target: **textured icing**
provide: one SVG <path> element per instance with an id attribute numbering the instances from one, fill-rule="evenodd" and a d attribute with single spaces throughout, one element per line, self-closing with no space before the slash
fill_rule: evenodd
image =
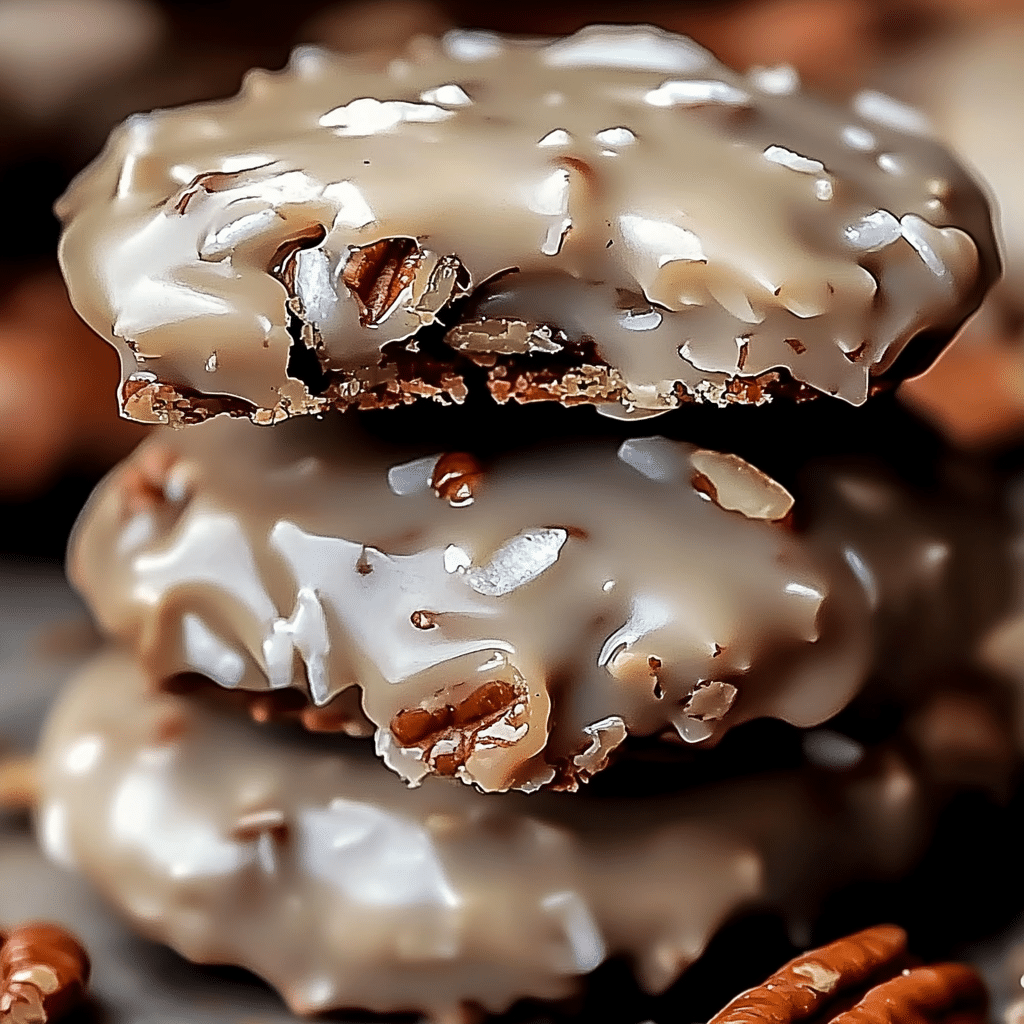
<path id="1" fill-rule="evenodd" d="M 114 133 L 103 155 L 77 179 L 58 207 L 66 228 L 60 252 L 76 308 L 121 353 L 125 414 L 148 421 L 181 422 L 224 411 L 266 422 L 331 406 L 391 406 L 421 396 L 461 401 L 470 387 L 487 385 L 497 400 L 599 402 L 618 415 L 660 412 L 684 401 L 764 401 L 775 393 L 832 394 L 859 405 L 915 335 L 927 332 L 929 356 L 972 311 L 998 266 L 984 199 L 962 169 L 920 131 L 919 117 L 877 93 L 844 110 L 730 71 L 690 40 L 647 27 L 603 26 L 554 41 L 509 40 L 489 33 L 451 32 L 440 40 L 418 39 L 384 70 L 312 49 L 297 50 L 284 73 L 252 72 L 235 100 L 135 116 Z"/>
<path id="2" fill-rule="evenodd" d="M 375 761 L 364 742 L 346 740 L 328 746 L 298 732 L 268 731 L 195 699 L 155 693 L 124 654 L 104 653 L 73 682 L 51 715 L 40 750 L 39 834 L 49 855 L 82 871 L 142 933 L 169 944 L 194 961 L 244 965 L 271 982 L 297 1013 L 352 1006 L 378 1011 L 419 1010 L 448 1022 L 465 1003 L 499 1013 L 520 997 L 560 998 L 578 990 L 581 977 L 611 955 L 626 955 L 646 991 L 662 991 L 699 955 L 721 923 L 740 909 L 757 906 L 806 914 L 824 892 L 851 879 L 905 871 L 927 836 L 936 795 L 894 746 L 873 750 L 853 772 L 800 771 L 720 784 L 678 795 L 617 798 L 559 794 L 486 796 L 432 779 L 412 793 Z"/>
<path id="3" fill-rule="evenodd" d="M 297 687 L 317 707 L 357 685 L 381 755 L 410 782 L 429 772 L 455 774 L 488 790 L 574 784 L 597 771 L 627 732 L 646 736 L 673 729 L 689 744 L 715 739 L 736 723 L 769 714 L 806 727 L 833 715 L 858 691 L 870 668 L 872 589 L 865 586 L 832 536 L 823 543 L 793 532 L 788 521 L 791 496 L 744 461 L 659 438 L 577 443 L 563 450 L 497 458 L 485 468 L 469 458 L 379 447 L 348 417 L 330 424 L 290 424 L 268 431 L 224 419 L 154 437 L 100 485 L 71 543 L 70 574 L 105 630 L 132 646 L 157 680 L 198 672 L 225 686 L 261 690 Z"/>

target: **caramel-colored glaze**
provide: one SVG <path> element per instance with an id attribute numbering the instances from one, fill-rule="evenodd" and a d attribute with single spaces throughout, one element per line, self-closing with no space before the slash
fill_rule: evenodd
<path id="1" fill-rule="evenodd" d="M 125 654 L 106 651 L 74 680 L 53 711 L 41 743 L 39 834 L 50 857 L 81 870 L 142 933 L 171 945 L 193 961 L 244 965 L 269 981 L 297 1013 L 352 1006 L 375 1011 L 423 1011 L 437 1020 L 451 1020 L 461 1003 L 500 1013 L 519 997 L 560 998 L 578 991 L 582 977 L 609 956 L 626 955 L 646 991 L 663 991 L 699 955 L 722 922 L 741 909 L 763 905 L 807 915 L 824 892 L 851 879 L 899 873 L 916 857 L 929 831 L 936 796 L 894 748 L 874 749 L 853 772 L 819 772 L 811 769 L 720 784 L 683 794 L 613 798 L 585 794 L 487 795 L 432 779 L 412 792 L 379 763 L 363 740 L 320 741 L 298 730 L 272 731 L 194 697 L 157 693 Z"/>
<path id="2" fill-rule="evenodd" d="M 788 68 L 734 74 L 691 40 L 648 27 L 597 26 L 559 40 L 512 40 L 485 32 L 452 31 L 439 40 L 418 38 L 382 72 L 367 61 L 302 48 L 283 73 L 251 72 L 237 99 L 132 117 L 58 204 L 65 229 L 60 251 L 75 307 L 121 353 L 123 412 L 141 420 L 181 423 L 225 412 L 266 423 L 335 406 L 384 407 L 425 397 L 461 402 L 470 386 L 488 386 L 496 400 L 594 402 L 613 415 L 650 415 L 689 401 L 761 403 L 779 392 L 804 397 L 824 392 L 859 405 L 916 336 L 915 364 L 935 353 L 976 306 L 999 264 L 983 197 L 964 171 L 928 137 L 917 113 L 875 93 L 860 93 L 849 110 L 804 97 Z"/>
<path id="3" fill-rule="evenodd" d="M 265 691 L 295 686 L 316 706 L 329 706 L 347 687 L 359 687 L 380 755 L 410 783 L 431 772 L 456 776 L 485 790 L 576 785 L 601 769 L 624 737 L 675 730 L 686 743 L 713 742 L 734 724 L 769 715 L 806 727 L 832 716 L 859 690 L 871 666 L 873 599 L 835 540 L 795 534 L 790 525 L 791 495 L 744 460 L 660 438 L 575 443 L 560 450 L 501 456 L 483 469 L 471 458 L 380 447 L 349 416 L 330 424 L 290 423 L 270 431 L 227 419 L 157 435 L 108 477 L 91 499 L 70 546 L 69 574 L 106 631 L 133 648 L 158 682 L 196 672 L 226 686 Z M 437 490 L 438 466 L 472 471 L 472 503 Z"/>

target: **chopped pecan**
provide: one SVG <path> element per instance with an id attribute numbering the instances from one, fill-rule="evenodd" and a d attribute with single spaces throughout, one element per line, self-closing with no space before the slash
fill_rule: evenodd
<path id="1" fill-rule="evenodd" d="M 794 504 L 793 496 L 781 485 L 759 469 L 738 456 L 701 449 L 697 449 L 690 455 L 694 471 L 691 481 L 693 488 L 725 510 L 738 512 L 748 518 L 770 521 L 782 520 L 788 515 Z"/>
<path id="2" fill-rule="evenodd" d="M 53 924 L 35 923 L 15 928 L 0 937 L 0 1023 L 5 1024 L 45 1024 L 62 1016 L 78 1005 L 85 996 L 90 970 L 89 958 L 80 942 L 69 932 Z"/>
<path id="3" fill-rule="evenodd" d="M 557 401 L 567 406 L 595 403 L 616 402 L 626 394 L 626 387 L 620 373 L 612 367 L 596 364 L 581 364 L 567 369 L 549 368 L 536 370 L 520 367 L 511 359 L 489 372 L 487 385 L 493 398 L 501 405 L 513 400 L 521 404 L 539 401 Z"/>
<path id="4" fill-rule="evenodd" d="M 365 326 L 375 325 L 384 319 L 401 294 L 414 281 L 422 255 L 421 249 L 414 239 L 403 237 L 384 238 L 365 246 L 354 248 L 343 271 L 342 280 L 360 302 L 360 322 Z"/>
<path id="5" fill-rule="evenodd" d="M 232 395 L 213 394 L 203 395 L 189 387 L 166 384 L 157 380 L 129 378 L 121 386 L 120 399 L 123 415 L 137 422 L 178 426 L 200 422 L 222 413 L 237 417 L 254 416 L 257 410 L 252 403 Z"/>
<path id="6" fill-rule="evenodd" d="M 482 467 L 471 454 L 460 452 L 443 454 L 435 465 L 431 478 L 431 485 L 437 496 L 454 507 L 463 507 L 473 503 L 476 491 L 482 478 Z"/>
<path id="7" fill-rule="evenodd" d="M 403 747 L 421 747 L 437 773 L 444 775 L 454 775 L 480 744 L 487 746 L 508 746 L 515 742 L 525 728 L 519 720 L 527 715 L 527 701 L 514 685 L 500 680 L 493 680 L 483 684 L 458 703 L 449 703 L 433 708 L 413 708 L 400 711 L 391 720 L 390 730 L 396 741 Z"/>
<path id="8" fill-rule="evenodd" d="M 120 484 L 122 506 L 127 515 L 157 507 L 165 502 L 165 484 L 177 458 L 169 447 L 157 444 L 142 447 L 121 469 Z"/>

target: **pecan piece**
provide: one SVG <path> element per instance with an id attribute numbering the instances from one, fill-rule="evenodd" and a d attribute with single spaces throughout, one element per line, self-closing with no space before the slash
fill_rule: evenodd
<path id="1" fill-rule="evenodd" d="M 375 325 L 383 320 L 403 292 L 414 280 L 423 254 L 414 238 L 394 237 L 353 249 L 342 275 L 344 283 L 358 299 L 360 306 L 360 322 L 365 326 Z"/>
<path id="2" fill-rule="evenodd" d="M 869 990 L 860 1001 L 848 1011 L 835 1016 L 834 1024 L 931 1024 L 936 1021 L 945 1024 L 986 1024 L 987 995 L 982 980 L 975 970 L 966 964 L 944 963 L 938 965 L 905 970 L 894 978 Z"/>
<path id="3" fill-rule="evenodd" d="M 390 722 L 390 733 L 403 748 L 420 747 L 436 772 L 442 775 L 455 775 L 479 746 L 511 746 L 527 731 L 524 721 L 528 716 L 528 700 L 526 694 L 510 683 L 502 680 L 493 680 L 483 684 L 458 703 L 447 703 L 434 708 L 412 708 L 399 711 Z"/>
<path id="4" fill-rule="evenodd" d="M 760 985 L 734 998 L 709 1024 L 830 1024 L 982 1024 L 986 1019 L 986 993 L 981 979 L 973 969 L 960 963 L 906 969 L 906 934 L 896 926 L 876 926 L 795 958 Z"/>
<path id="5" fill-rule="evenodd" d="M 0 1023 L 5 1024 L 42 1024 L 59 1018 L 77 1006 L 85 996 L 90 970 L 89 958 L 80 942 L 64 929 L 52 924 L 34 923 L 15 928 L 3 935 L 0 950 Z"/>
<path id="6" fill-rule="evenodd" d="M 452 452 L 441 456 L 435 465 L 431 479 L 431 486 L 437 496 L 454 507 L 463 507 L 473 503 L 482 477 L 482 468 L 475 458 L 468 453 Z"/>

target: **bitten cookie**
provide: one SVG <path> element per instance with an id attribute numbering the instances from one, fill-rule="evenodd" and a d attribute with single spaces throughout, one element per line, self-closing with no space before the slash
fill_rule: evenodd
<path id="1" fill-rule="evenodd" d="M 121 352 L 123 412 L 144 422 L 192 422 L 223 411 L 264 423 L 335 407 L 387 407 L 425 397 L 460 402 L 471 388 L 487 388 L 496 400 L 592 403 L 614 416 L 652 415 L 691 401 L 761 403 L 776 395 L 834 395 L 858 405 L 881 383 L 927 364 L 973 310 L 999 267 L 984 197 L 965 172 L 931 139 L 916 112 L 877 92 L 860 93 L 849 110 L 805 97 L 785 70 L 737 75 L 692 41 L 648 27 L 595 26 L 560 40 L 514 40 L 483 32 L 452 31 L 437 41 L 419 39 L 385 69 L 311 49 L 299 50 L 282 73 L 252 72 L 235 100 L 135 116 L 113 135 L 102 157 L 81 175 L 57 207 L 66 227 L 60 253 L 76 309 Z"/>

